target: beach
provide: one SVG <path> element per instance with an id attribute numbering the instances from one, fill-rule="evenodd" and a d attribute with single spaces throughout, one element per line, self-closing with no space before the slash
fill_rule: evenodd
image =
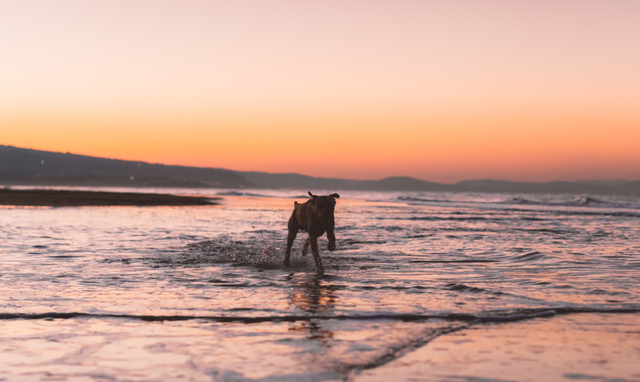
<path id="1" fill-rule="evenodd" d="M 0 247 L 3 260 L 0 264 L 0 377 L 9 380 L 266 381 L 613 381 L 640 381 L 640 293 L 638 271 L 640 264 L 640 200 L 633 196 L 531 195 L 376 192 L 342 192 L 336 208 L 337 250 L 329 253 L 325 237 L 318 241 L 326 274 L 317 276 L 311 257 L 299 255 L 305 236 L 302 231 L 294 244 L 290 269 L 282 265 L 287 223 L 295 201 L 306 201 L 304 190 L 265 190 L 139 189 L 145 193 L 168 193 L 219 200 L 210 206 L 104 208 L 100 207 L 1 206 Z M 100 192 L 127 191 L 95 189 Z"/>

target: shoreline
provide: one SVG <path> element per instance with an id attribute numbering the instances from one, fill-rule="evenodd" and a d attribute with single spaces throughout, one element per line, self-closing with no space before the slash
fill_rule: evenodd
<path id="1" fill-rule="evenodd" d="M 90 206 L 193 206 L 216 205 L 221 198 L 194 196 L 181 196 L 169 194 L 165 194 L 122 192 L 88 191 L 52 190 L 43 189 L 27 190 L 0 189 L 0 205 L 7 206 L 77 207 Z"/>
<path id="2" fill-rule="evenodd" d="M 9 334 L 0 339 L 0 346 L 8 356 L 0 359 L 0 378 L 12 379 L 63 378 L 90 378 L 96 375 L 114 376 L 134 380 L 144 376 L 149 380 L 211 380 L 212 370 L 222 376 L 219 380 L 351 381 L 355 382 L 400 381 L 522 381 L 565 381 L 569 380 L 616 381 L 637 381 L 640 376 L 637 366 L 640 353 L 637 314 L 579 314 L 503 323 L 477 323 L 443 332 L 439 322 L 407 323 L 396 321 L 383 321 L 356 328 L 349 324 L 328 322 L 310 333 L 291 322 L 229 323 L 188 320 L 179 322 L 136 320 L 125 318 L 81 317 L 28 320 L 12 319 L 0 320 L 0 329 Z M 402 335 L 403 340 L 396 341 L 384 336 L 383 332 Z"/>

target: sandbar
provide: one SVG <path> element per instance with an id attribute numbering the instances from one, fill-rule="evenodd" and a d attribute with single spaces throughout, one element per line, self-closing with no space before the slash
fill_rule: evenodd
<path id="1" fill-rule="evenodd" d="M 195 196 L 183 196 L 167 194 L 90 191 L 52 190 L 43 189 L 27 190 L 0 189 L 0 205 L 21 206 L 77 207 L 82 206 L 190 206 L 215 205 L 218 198 Z"/>

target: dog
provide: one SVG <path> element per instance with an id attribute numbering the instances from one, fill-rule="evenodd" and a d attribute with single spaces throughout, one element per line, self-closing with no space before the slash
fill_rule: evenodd
<path id="1" fill-rule="evenodd" d="M 334 230 L 335 226 L 334 213 L 336 203 L 335 199 L 340 198 L 337 193 L 326 196 L 321 196 L 313 195 L 309 190 L 308 194 L 312 197 L 307 202 L 303 203 L 294 202 L 294 210 L 288 222 L 288 229 L 287 246 L 284 261 L 284 266 L 289 267 L 291 250 L 294 241 L 299 230 L 307 232 L 309 236 L 304 244 L 302 251 L 302 256 L 306 255 L 309 245 L 311 246 L 317 273 L 323 275 L 324 269 L 319 254 L 317 242 L 317 238 L 321 236 L 326 232 L 329 241 L 328 248 L 329 252 L 335 250 L 335 237 Z"/>

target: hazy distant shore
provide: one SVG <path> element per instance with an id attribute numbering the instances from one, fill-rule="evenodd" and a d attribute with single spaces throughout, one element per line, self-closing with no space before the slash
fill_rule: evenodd
<path id="1" fill-rule="evenodd" d="M 588 195 L 619 194 L 640 194 L 640 180 L 632 181 L 618 180 L 610 181 L 592 180 L 580 181 L 520 182 L 486 179 L 461 181 L 454 184 L 437 183 L 405 176 L 395 176 L 377 180 L 362 180 L 314 177 L 295 173 L 276 173 L 237 171 L 218 168 L 207 168 L 154 164 L 137 161 L 129 161 L 29 149 L 0 145 L 0 185 L 87 187 L 122 187 L 240 189 L 287 189 L 320 190 L 399 191 L 428 192 L 538 193 L 568 193 Z"/>
<path id="2" fill-rule="evenodd" d="M 56 207 L 75 206 L 186 206 L 209 205 L 218 204 L 214 201 L 221 198 L 215 198 L 191 196 L 181 196 L 166 194 L 140 193 L 102 192 L 86 191 L 48 190 L 22 190 L 0 189 L 0 205 L 29 206 L 52 206 Z"/>

